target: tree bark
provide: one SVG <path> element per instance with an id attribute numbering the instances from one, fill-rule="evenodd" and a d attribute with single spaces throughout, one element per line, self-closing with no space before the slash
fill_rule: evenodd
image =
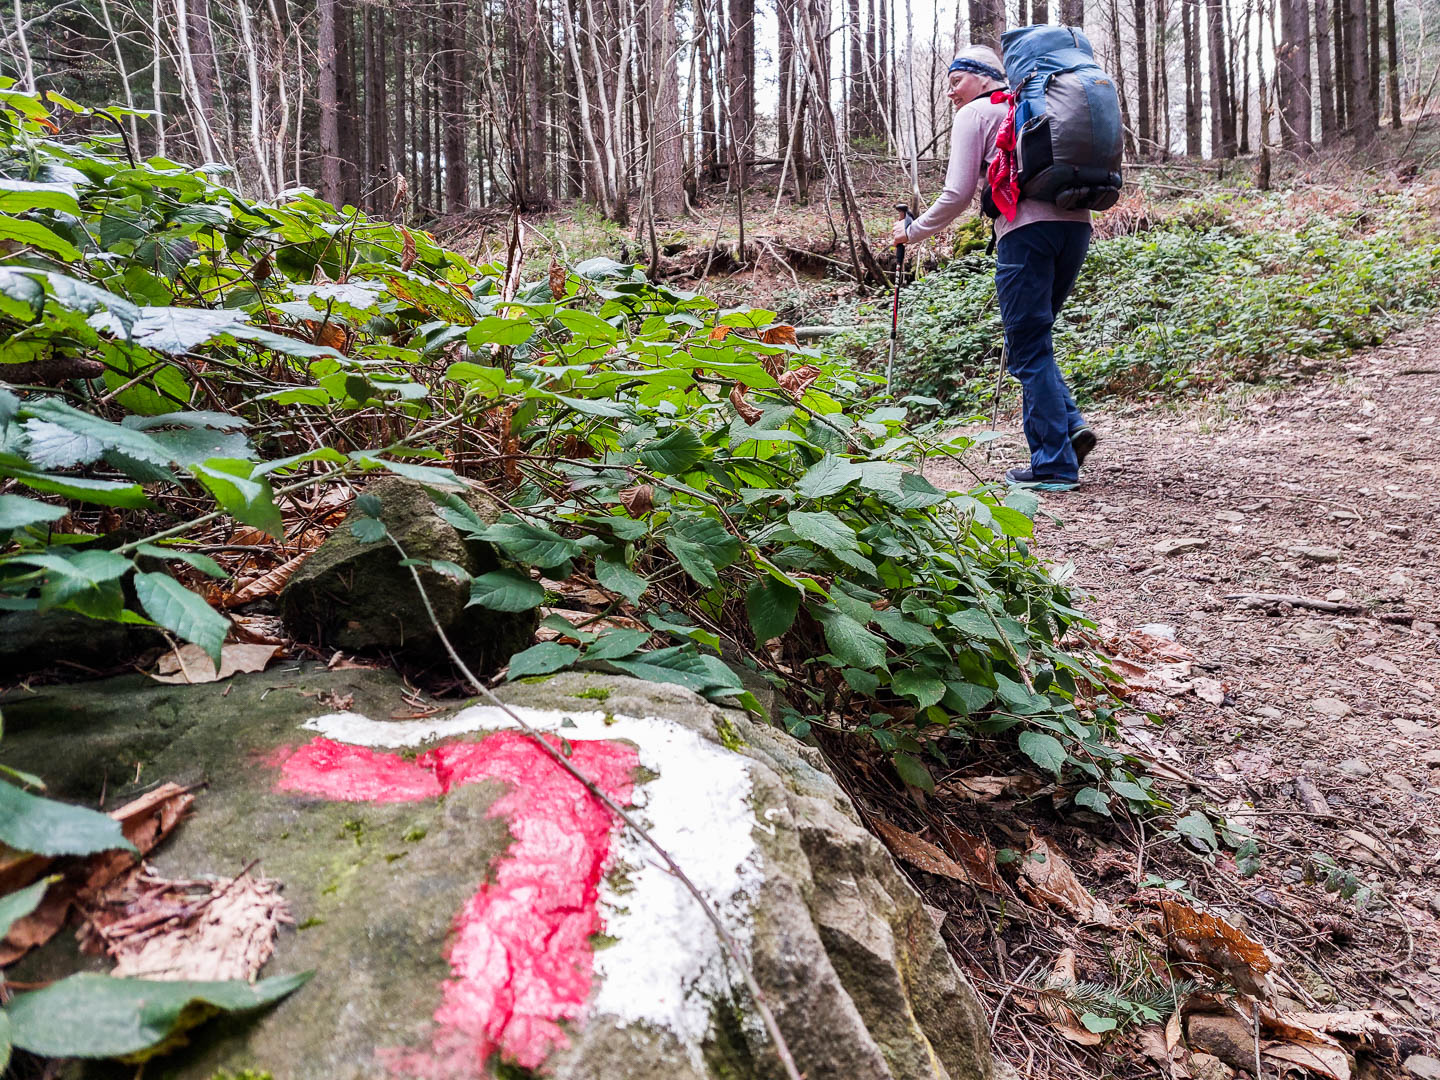
<path id="1" fill-rule="evenodd" d="M 1309 16 L 1307 0 L 1280 0 L 1281 33 L 1275 49 L 1281 125 L 1281 144 L 1288 152 L 1304 156 L 1312 151 Z"/>
<path id="2" fill-rule="evenodd" d="M 1338 131 L 1347 135 L 1352 125 L 1351 117 L 1354 99 L 1354 93 L 1351 84 L 1350 51 L 1347 37 L 1348 15 L 1348 0 L 1332 0 L 1335 59 L 1335 82 Z"/>
<path id="3" fill-rule="evenodd" d="M 1367 146 L 1374 140 L 1378 123 L 1375 100 L 1371 92 L 1369 65 L 1370 53 L 1365 6 L 1365 0 L 1342 0 L 1345 4 L 1345 31 L 1349 68 L 1346 82 L 1350 103 L 1350 128 L 1359 146 Z"/>
<path id="4" fill-rule="evenodd" d="M 1065 25 L 1083 29 L 1084 25 L 1084 0 L 1060 0 L 1060 14 L 1061 22 Z"/>
<path id="5" fill-rule="evenodd" d="M 319 138 L 320 166 L 320 194 L 324 200 L 338 206 L 343 199 L 339 147 L 338 66 L 338 49 L 336 37 L 336 0 L 318 0 L 317 7 L 318 25 L 317 29 L 318 93 L 320 116 Z"/>
<path id="6" fill-rule="evenodd" d="M 860 0 L 846 0 L 847 39 L 848 43 L 846 80 L 844 86 L 846 140 L 853 144 L 856 139 L 869 133 L 866 129 L 867 96 L 865 92 L 866 82 L 865 73 L 870 50 L 862 48 L 864 30 L 861 21 Z M 870 1 L 871 27 L 873 28 L 874 1 Z"/>
<path id="7" fill-rule="evenodd" d="M 646 0 L 650 19 L 651 67 L 653 83 L 653 94 L 650 105 L 652 148 L 651 186 L 654 210 L 657 217 L 673 218 L 681 215 L 684 206 L 683 173 L 683 135 L 679 107 L 678 55 L 675 27 L 675 0 Z"/>
<path id="8" fill-rule="evenodd" d="M 1032 22 L 1036 25 L 1041 25 L 1048 24 L 1050 20 L 1048 0 L 1033 0 L 1032 5 Z"/>
<path id="9" fill-rule="evenodd" d="M 1005 10 L 1002 0 L 968 0 L 970 23 L 970 43 L 985 45 L 999 51 L 1001 34 L 1005 31 Z"/>
<path id="10" fill-rule="evenodd" d="M 1332 19 L 1329 0 L 1315 0 L 1314 14 L 1315 48 L 1317 58 L 1318 94 L 1320 109 L 1321 141 L 1328 145 L 1336 139 L 1339 133 L 1339 124 L 1337 118 L 1334 54 L 1332 50 Z"/>
<path id="11" fill-rule="evenodd" d="M 1389 111 L 1392 129 L 1398 130 L 1402 126 L 1401 111 L 1395 0 L 1386 0 L 1388 83 Z"/>
<path id="12" fill-rule="evenodd" d="M 725 60 L 726 72 L 726 104 L 727 120 L 730 127 L 730 144 L 731 184 L 742 190 L 748 180 L 747 164 L 754 156 L 754 0 L 728 0 L 730 21 Z"/>
<path id="13" fill-rule="evenodd" d="M 1201 42 L 1199 32 L 1199 11 L 1198 0 L 1182 0 L 1182 42 L 1185 82 L 1186 150 L 1187 156 L 1199 158 L 1203 153 L 1200 64 Z"/>
<path id="14" fill-rule="evenodd" d="M 1366 32 L 1369 49 L 1369 58 L 1368 69 L 1370 98 L 1373 104 L 1373 113 L 1377 130 L 1379 125 L 1379 105 L 1381 81 L 1381 43 L 1382 31 L 1379 12 L 1379 0 L 1368 0 L 1368 16 L 1366 20 Z"/>
<path id="15" fill-rule="evenodd" d="M 1148 156 L 1154 152 L 1155 144 L 1151 89 L 1149 84 L 1150 64 L 1147 34 L 1147 0 L 1134 0 L 1133 6 L 1137 78 L 1138 83 L 1137 106 L 1139 117 L 1139 142 L 1141 155 Z"/>
<path id="16" fill-rule="evenodd" d="M 1205 7 L 1207 15 L 1209 47 L 1209 78 L 1212 140 L 1212 156 L 1223 159 L 1234 158 L 1236 151 L 1234 120 L 1228 93 L 1226 53 L 1221 0 L 1207 0 Z"/>
<path id="17" fill-rule="evenodd" d="M 461 0 L 446 0 L 440 14 L 440 33 L 441 65 L 444 72 L 441 88 L 441 102 L 443 137 L 445 209 L 447 213 L 461 213 L 469 209 L 469 173 L 466 153 L 467 137 L 466 108 L 466 60 L 463 54 L 465 24 L 467 5 Z"/>

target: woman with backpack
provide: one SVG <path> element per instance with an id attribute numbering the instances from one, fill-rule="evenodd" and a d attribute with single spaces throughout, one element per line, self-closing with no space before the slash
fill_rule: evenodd
<path id="1" fill-rule="evenodd" d="M 1021 382 L 1023 427 L 1031 454 L 1030 467 L 1009 470 L 1006 480 L 1047 490 L 1072 490 L 1078 483 L 1078 469 L 1098 441 L 1078 409 L 1053 356 L 1052 326 L 1076 280 L 1091 239 L 1090 209 L 1062 208 L 1066 201 L 1098 206 L 1093 188 L 1069 189 L 1054 201 L 1019 196 L 1020 171 L 1013 157 L 998 171 L 1005 181 L 1003 189 L 986 184 L 986 209 L 996 206 L 996 283 L 1008 354 L 1008 369 Z M 955 107 L 949 160 L 943 192 L 924 214 L 907 226 L 897 222 L 893 234 L 898 245 L 927 239 L 967 211 L 975 192 L 998 155 L 1015 146 L 1009 100 L 992 101 L 991 94 L 1011 89 L 996 52 L 980 44 L 965 48 L 949 66 L 947 95 Z M 1077 199 L 1069 194 L 1077 189 L 1089 193 Z M 1060 26 L 1028 29 L 1059 32 Z"/>

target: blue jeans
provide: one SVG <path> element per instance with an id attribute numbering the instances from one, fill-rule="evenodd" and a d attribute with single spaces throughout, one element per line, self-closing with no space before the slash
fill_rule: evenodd
<path id="1" fill-rule="evenodd" d="M 1088 224 L 1075 222 L 1035 222 L 1003 235 L 997 246 L 996 284 L 1008 352 L 1008 369 L 1022 385 L 1022 423 L 1031 454 L 1031 470 L 1037 479 L 1071 481 L 1078 479 L 1078 465 L 1069 436 L 1086 425 L 1056 363 L 1052 338 L 1052 326 L 1074 284 L 1088 250 L 1092 230 Z"/>

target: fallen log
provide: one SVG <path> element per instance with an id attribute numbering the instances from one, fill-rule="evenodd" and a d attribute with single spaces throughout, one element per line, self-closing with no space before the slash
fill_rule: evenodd
<path id="1" fill-rule="evenodd" d="M 1358 614 L 1362 610 L 1358 605 L 1335 602 L 1291 594 L 1257 593 L 1228 594 L 1226 599 L 1243 601 L 1242 606 L 1253 608 L 1263 607 L 1273 604 L 1286 604 L 1293 607 L 1313 610 L 1334 614 Z"/>

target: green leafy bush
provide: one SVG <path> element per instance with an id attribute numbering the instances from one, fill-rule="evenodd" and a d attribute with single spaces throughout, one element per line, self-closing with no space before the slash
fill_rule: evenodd
<path id="1" fill-rule="evenodd" d="M 272 204 L 252 202 L 173 162 L 127 163 L 108 146 L 53 140 L 41 101 L 12 93 L 0 129 L 0 229 L 14 244 L 0 276 L 1 481 L 0 606 L 157 624 L 217 654 L 230 626 L 194 587 L 226 571 L 188 539 L 203 527 L 222 549 L 229 529 L 278 536 L 299 516 L 292 501 L 381 468 L 426 484 L 452 524 L 496 546 L 510 566 L 472 581 L 472 603 L 508 612 L 541 606 L 551 583 L 574 578 L 603 598 L 588 627 L 550 618 L 561 638 L 513 657 L 513 679 L 579 663 L 685 685 L 713 697 L 760 707 L 741 679 L 747 669 L 782 692 L 784 720 L 799 735 L 817 723 L 864 733 L 913 785 L 930 785 L 926 763 L 977 732 L 1021 728 L 1020 749 L 1047 770 L 1083 773 L 1082 805 L 1106 813 L 1112 797 L 1154 799 L 1105 742 L 1110 714 L 1084 705 L 1096 678 L 1062 639 L 1081 614 L 1028 548 L 1034 497 L 938 489 L 924 474 L 931 456 L 964 456 L 968 442 L 933 443 L 909 424 L 909 403 L 874 404 L 875 378 L 795 344 L 767 310 L 718 310 L 707 298 L 649 283 L 638 270 L 600 257 L 505 291 L 505 267 L 474 265 L 423 235 L 293 191 Z M 454 492 L 467 485 L 484 485 L 509 511 L 498 524 L 484 525 Z M 385 540 L 373 496 L 354 502 L 350 527 L 363 542 Z"/>
<path id="2" fill-rule="evenodd" d="M 1281 195 L 1196 203 L 1168 223 L 1139 234 L 1096 241 L 1056 330 L 1056 349 L 1073 388 L 1082 398 L 1175 391 L 1229 380 L 1260 381 L 1293 367 L 1295 359 L 1337 355 L 1380 341 L 1387 331 L 1440 304 L 1440 245 L 1433 225 L 1415 199 L 1405 195 L 1378 196 L 1361 214 L 1310 214 L 1296 227 Z M 967 254 L 906 290 L 902 303 L 902 350 L 896 364 L 899 388 L 939 399 L 952 415 L 977 411 L 992 392 L 1003 338 L 993 282 L 993 259 Z M 861 358 L 876 358 L 884 351 L 881 329 L 850 333 L 842 345 Z"/>

